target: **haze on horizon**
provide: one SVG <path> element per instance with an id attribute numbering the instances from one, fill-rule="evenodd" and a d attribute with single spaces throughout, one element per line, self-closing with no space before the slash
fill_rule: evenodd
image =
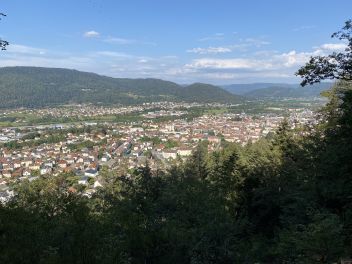
<path id="1" fill-rule="evenodd" d="M 28 1 L 10 0 L 2 2 L 1 11 L 9 15 L 0 22 L 0 37 L 10 42 L 7 51 L 0 53 L 0 67 L 11 66 L 35 66 L 68 68 L 97 73 L 114 77 L 141 78 L 159 78 L 180 83 L 205 82 L 219 84 L 266 82 L 296 83 L 300 80 L 293 73 L 308 60 L 310 56 L 323 55 L 345 49 L 345 44 L 329 37 L 345 21 L 349 18 L 352 2 L 347 0 L 336 0 L 333 5 L 328 1 L 288 1 L 280 2 L 272 0 L 264 1 L 253 0 L 249 1 L 186 1 L 168 2 L 160 0 L 152 1 L 140 1 L 134 0 L 122 3 L 110 0 L 102 2 L 95 0 L 60 1 L 55 3 L 42 0 Z"/>

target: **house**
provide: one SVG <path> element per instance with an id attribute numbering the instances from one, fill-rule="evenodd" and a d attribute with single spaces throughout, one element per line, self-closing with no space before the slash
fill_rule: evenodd
<path id="1" fill-rule="evenodd" d="M 0 191 L 3 191 L 8 189 L 7 182 L 4 180 L 0 180 Z"/>
<path id="2" fill-rule="evenodd" d="M 76 163 L 71 166 L 76 170 L 83 170 L 84 168 L 84 164 L 82 163 Z"/>
<path id="3" fill-rule="evenodd" d="M 73 164 L 75 162 L 74 158 L 70 157 L 71 158 L 67 158 L 66 161 L 68 164 Z"/>
<path id="4" fill-rule="evenodd" d="M 67 167 L 63 169 L 64 174 L 65 173 L 69 173 L 73 172 L 73 168 L 71 167 Z"/>
<path id="5" fill-rule="evenodd" d="M 85 176 L 89 177 L 93 177 L 93 178 L 97 176 L 98 176 L 98 171 L 95 169 L 89 169 L 85 171 Z"/>
<path id="6" fill-rule="evenodd" d="M 89 197 L 87 198 L 91 198 L 96 191 L 97 190 L 91 189 L 89 189 L 85 191 L 83 195 L 84 196 Z"/>
<path id="7" fill-rule="evenodd" d="M 6 170 L 2 172 L 3 177 L 10 178 L 11 178 L 12 173 L 10 172 L 12 171 Z"/>
<path id="8" fill-rule="evenodd" d="M 20 169 L 15 169 L 17 170 L 13 171 L 12 176 L 14 178 L 18 178 L 22 176 L 23 174 L 23 173 L 22 169 L 18 168 Z"/>
<path id="9" fill-rule="evenodd" d="M 88 185 L 88 176 L 83 176 L 78 180 L 78 184 L 84 185 Z"/>
<path id="10" fill-rule="evenodd" d="M 190 156 L 192 153 L 192 149 L 190 148 L 180 148 L 177 150 L 177 154 L 181 156 Z"/>
<path id="11" fill-rule="evenodd" d="M 73 187 L 72 186 L 68 188 L 68 192 L 71 193 L 77 193 L 77 190 Z"/>
<path id="12" fill-rule="evenodd" d="M 66 168 L 67 166 L 67 162 L 65 160 L 61 160 L 58 162 L 58 166 L 61 168 Z"/>
<path id="13" fill-rule="evenodd" d="M 3 152 L 3 157 L 6 158 L 10 158 L 12 155 L 13 154 L 9 151 L 5 150 Z"/>
<path id="14" fill-rule="evenodd" d="M 106 162 L 111 159 L 110 158 L 108 155 L 104 155 L 101 159 L 102 162 Z"/>
<path id="15" fill-rule="evenodd" d="M 132 156 L 138 157 L 142 155 L 143 153 L 144 152 L 140 149 L 136 150 L 135 150 L 131 152 Z"/>
<path id="16" fill-rule="evenodd" d="M 99 170 L 98 169 L 98 164 L 96 163 L 93 163 L 89 164 L 88 168 L 91 169 Z"/>
<path id="17" fill-rule="evenodd" d="M 23 166 L 28 167 L 34 162 L 30 159 L 27 159 L 21 162 L 22 167 Z"/>
<path id="18" fill-rule="evenodd" d="M 164 150 L 162 153 L 163 158 L 168 159 L 170 158 L 175 159 L 177 156 L 177 151 L 173 150 Z"/>
<path id="19" fill-rule="evenodd" d="M 160 144 L 156 146 L 156 150 L 158 151 L 162 151 L 165 147 L 165 145 L 164 144 Z"/>
<path id="20" fill-rule="evenodd" d="M 35 177 L 30 177 L 27 179 L 31 182 L 40 178 L 37 176 L 33 176 Z"/>
<path id="21" fill-rule="evenodd" d="M 199 142 L 205 139 L 204 136 L 205 135 L 199 134 L 195 134 L 192 139 L 194 142 Z"/>
<path id="22" fill-rule="evenodd" d="M 225 137 L 224 139 L 229 142 L 234 142 L 237 140 L 233 137 Z"/>
<path id="23" fill-rule="evenodd" d="M 219 138 L 215 136 L 208 136 L 208 138 L 207 138 L 210 143 L 218 144 L 220 142 L 220 138 Z"/>
<path id="24" fill-rule="evenodd" d="M 46 166 L 42 167 L 40 170 L 40 174 L 43 175 L 48 174 L 52 172 L 52 167 Z"/>
<path id="25" fill-rule="evenodd" d="M 95 188 L 102 187 L 104 186 L 102 185 L 97 179 L 94 183 L 93 187 Z"/>
<path id="26" fill-rule="evenodd" d="M 34 164 L 30 166 L 29 165 L 29 169 L 34 171 L 35 170 L 39 170 L 40 168 L 40 164 L 38 163 L 36 163 Z"/>
<path id="27" fill-rule="evenodd" d="M 25 169 L 22 174 L 24 177 L 30 177 L 31 175 L 31 174 L 30 170 L 26 169 Z"/>
<path id="28" fill-rule="evenodd" d="M 89 166 L 91 164 L 91 160 L 88 159 L 84 159 L 84 162 L 83 163 L 85 166 Z"/>
<path id="29" fill-rule="evenodd" d="M 17 160 L 13 162 L 13 165 L 15 169 L 18 168 L 22 167 L 21 166 L 21 162 Z"/>
<path id="30" fill-rule="evenodd" d="M 54 164 L 54 162 L 50 161 L 46 161 L 44 164 L 45 167 L 48 167 L 53 168 Z"/>

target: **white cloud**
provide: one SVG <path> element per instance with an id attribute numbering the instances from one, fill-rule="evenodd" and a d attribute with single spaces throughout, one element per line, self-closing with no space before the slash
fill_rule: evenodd
<path id="1" fill-rule="evenodd" d="M 128 44 L 135 43 L 136 41 L 132 39 L 128 39 L 116 37 L 111 37 L 111 36 L 106 38 L 105 37 L 104 42 L 115 44 L 121 44 L 123 45 Z"/>
<path id="2" fill-rule="evenodd" d="M 203 48 L 197 47 L 199 48 L 194 48 L 186 51 L 190 53 L 203 54 L 214 54 L 223 53 L 227 53 L 233 51 L 230 48 L 226 47 L 213 47 Z"/>
<path id="3" fill-rule="evenodd" d="M 319 47 L 321 49 L 329 51 L 343 51 L 347 48 L 347 44 L 341 43 L 326 43 L 328 44 L 324 44 Z"/>
<path id="4" fill-rule="evenodd" d="M 245 51 L 251 47 L 255 47 L 258 48 L 267 45 L 271 44 L 270 42 L 259 38 L 247 38 L 245 39 L 241 39 L 240 38 L 239 43 L 225 46 L 223 47 L 214 47 L 200 48 L 202 47 L 193 48 L 186 51 L 190 53 L 203 54 L 212 54 L 227 53 L 231 52 L 235 50 Z M 222 38 L 224 34 L 222 33 L 217 33 L 210 37 L 204 38 L 199 41 L 211 40 L 214 40 Z"/>
<path id="5" fill-rule="evenodd" d="M 16 44 L 13 44 L 9 45 L 6 52 L 14 54 L 16 53 L 25 54 L 37 54 L 42 55 L 46 54 L 47 50 L 46 49 L 36 48 L 28 46 Z"/>
<path id="6" fill-rule="evenodd" d="M 108 50 L 89 52 L 74 53 L 45 50 L 12 43 L 11 48 L 1 54 L 0 67 L 13 66 L 33 66 L 44 67 L 65 68 L 74 69 L 101 74 L 114 77 L 121 77 L 132 78 L 145 77 L 147 78 L 152 77 L 164 79 L 168 79 L 171 77 L 165 72 L 169 69 L 183 66 L 178 61 L 178 57 L 172 55 L 157 57 L 138 56 L 136 55 Z M 44 51 L 46 53 L 40 53 Z"/>
<path id="7" fill-rule="evenodd" d="M 227 73 L 223 76 L 229 76 L 229 73 L 239 72 L 254 72 L 264 74 L 265 71 L 268 72 L 276 71 L 276 76 L 281 73 L 282 76 L 286 76 L 287 72 L 291 72 L 293 77 L 294 72 L 301 66 L 302 66 L 308 61 L 311 56 L 324 56 L 329 54 L 333 51 L 343 51 L 347 47 L 346 44 L 338 44 L 326 43 L 314 48 L 309 52 L 300 52 L 293 50 L 281 53 L 275 52 L 268 52 L 254 53 L 254 55 L 243 58 L 238 57 L 230 58 L 223 58 L 219 59 L 215 58 L 203 58 L 195 59 L 190 62 L 185 64 L 184 68 L 193 70 L 193 72 L 201 72 L 209 74 L 210 72 Z M 246 40 L 252 43 L 252 40 Z"/>
<path id="8" fill-rule="evenodd" d="M 250 59 L 235 58 L 229 59 L 219 59 L 203 58 L 201 59 L 196 59 L 191 62 L 193 63 L 187 64 L 185 66 L 186 68 L 197 69 L 215 69 L 220 70 L 222 69 L 226 70 L 233 69 L 248 69 L 267 68 L 272 66 L 268 63 L 264 61 L 261 61 Z"/>
<path id="9" fill-rule="evenodd" d="M 275 68 L 279 69 L 282 67 L 286 67 L 286 68 L 302 66 L 303 65 L 308 61 L 309 57 L 313 55 L 313 53 L 302 52 L 298 52 L 294 50 L 293 50 L 286 53 L 279 54 L 274 56 L 273 59 L 276 66 Z"/>
<path id="10" fill-rule="evenodd" d="M 187 83 L 197 81 L 215 83 L 223 80 L 228 83 L 232 82 L 269 81 L 284 81 L 291 80 L 300 81 L 294 75 L 298 68 L 306 63 L 310 56 L 325 55 L 329 54 L 333 51 L 343 51 L 347 44 L 341 43 L 326 43 L 313 48 L 309 51 L 303 51 L 291 50 L 283 52 L 259 50 L 255 50 L 250 53 L 243 52 L 238 56 L 228 54 L 229 50 L 233 51 L 237 48 L 248 47 L 245 45 L 253 45 L 256 41 L 247 39 L 235 45 L 220 47 L 197 48 L 187 51 L 200 54 L 200 58 L 192 59 L 172 55 L 156 57 L 142 56 L 110 50 L 74 53 L 56 51 L 17 44 L 10 45 L 6 51 L 1 54 L 0 66 L 35 66 L 68 68 L 99 73 L 110 76 L 134 78 L 143 77 L 152 77 Z M 211 56 L 215 54 L 223 54 L 222 58 Z"/>
<path id="11" fill-rule="evenodd" d="M 112 44 L 125 45 L 134 43 L 148 45 L 152 46 L 156 46 L 157 45 L 155 42 L 147 41 L 138 41 L 134 39 L 129 39 L 120 37 L 110 36 L 105 36 L 100 34 L 99 32 L 92 30 L 93 31 L 88 31 L 83 34 L 84 37 L 89 38 L 99 38 L 101 41 Z"/>
<path id="12" fill-rule="evenodd" d="M 93 56 L 102 56 L 116 58 L 130 58 L 133 56 L 125 53 L 112 51 L 98 51 L 93 54 Z"/>
<path id="13" fill-rule="evenodd" d="M 272 44 L 271 43 L 265 40 L 257 38 L 247 38 L 243 40 L 241 40 L 241 41 L 248 44 L 248 46 L 262 47 L 261 46 Z"/>
<path id="14" fill-rule="evenodd" d="M 248 72 L 252 72 L 275 71 L 279 72 L 286 69 L 291 69 L 293 74 L 296 68 L 302 65 L 308 60 L 312 53 L 298 52 L 294 50 L 285 53 L 277 54 L 269 56 L 265 56 L 256 58 L 233 58 L 223 59 L 205 58 L 195 59 L 190 63 L 184 65 L 184 68 L 191 69 L 196 72 L 207 72 L 205 73 L 214 72 L 222 73 Z"/>
<path id="15" fill-rule="evenodd" d="M 294 51 L 278 54 L 264 55 L 248 58 L 230 58 L 226 59 L 204 58 L 196 59 L 184 64 L 181 61 L 178 57 L 172 55 L 159 57 L 154 57 L 138 56 L 109 50 L 83 53 L 80 55 L 68 53 L 53 52 L 47 50 L 19 45 L 12 45 L 12 50 L 5 51 L 0 62 L 0 66 L 35 66 L 69 68 L 98 73 L 109 76 L 134 78 L 143 77 L 152 77 L 171 80 L 181 82 L 192 82 L 196 81 L 211 82 L 223 80 L 226 82 L 235 82 L 238 80 L 258 80 L 274 78 L 283 79 L 293 76 L 296 66 L 306 58 L 310 53 L 299 53 Z"/>
<path id="16" fill-rule="evenodd" d="M 89 38 L 95 38 L 100 36 L 100 33 L 96 31 L 92 30 L 90 31 L 88 31 L 83 34 L 84 37 Z"/>

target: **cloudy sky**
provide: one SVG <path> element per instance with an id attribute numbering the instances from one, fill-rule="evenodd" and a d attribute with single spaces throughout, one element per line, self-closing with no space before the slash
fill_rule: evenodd
<path id="1" fill-rule="evenodd" d="M 179 83 L 206 82 L 218 84 L 262 82 L 299 82 L 294 73 L 311 55 L 322 55 L 344 50 L 345 44 L 330 38 L 331 34 L 341 28 L 346 20 L 352 18 L 352 0 L 288 0 L 284 1 L 270 0 L 179 0 L 175 1 L 167 0 L 62 0 L 58 1 L 38 0 L 1 0 L 0 11 L 7 14 L 0 22 L 0 38 L 5 39 L 11 43 L 7 50 L 0 53 L 0 66 L 36 66 L 70 68 L 116 77 L 147 78 L 152 77 L 175 81 Z"/>

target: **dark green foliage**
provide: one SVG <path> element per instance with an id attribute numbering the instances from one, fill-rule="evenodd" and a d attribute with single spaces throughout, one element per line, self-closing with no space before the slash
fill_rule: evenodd
<path id="1" fill-rule="evenodd" d="M 352 81 L 352 20 L 347 20 L 345 24 L 341 31 L 337 32 L 332 35 L 332 38 L 337 38 L 346 42 L 347 42 L 346 48 L 344 52 L 335 52 L 327 56 L 321 56 L 311 57 L 310 61 L 295 74 L 303 78 L 301 85 L 304 86 L 308 84 L 318 83 L 320 81 L 329 79 L 333 80 Z"/>
<path id="2" fill-rule="evenodd" d="M 51 106 L 75 103 L 112 104 L 137 104 L 146 102 L 169 101 L 201 102 L 206 103 L 210 102 L 231 103 L 239 102 L 241 98 L 237 96 L 233 95 L 219 87 L 205 84 L 195 84 L 184 87 L 174 83 L 157 79 L 120 79 L 97 75 L 92 73 L 80 72 L 75 70 L 33 67 L 6 67 L 0 69 L 0 108 L 27 107 L 38 107 Z"/>
<path id="3" fill-rule="evenodd" d="M 9 42 L 0 38 L 0 49 L 2 50 L 6 50 L 6 48 L 9 44 Z M 0 13 L 0 19 L 1 21 L 1 17 L 6 17 L 6 14 L 2 13 Z"/>
<path id="4" fill-rule="evenodd" d="M 27 146 L 31 147 L 38 146 L 42 144 L 49 143 L 49 144 L 61 142 L 61 141 L 65 140 L 66 136 L 66 135 L 61 132 L 62 133 L 50 133 L 46 136 L 48 137 L 43 137 L 38 133 L 30 133 L 26 135 L 22 138 L 23 142 L 18 142 L 17 140 L 11 141 L 3 144 L 4 147 L 8 149 L 22 149 L 22 148 Z M 39 139 L 34 139 L 37 138 Z"/>
<path id="5" fill-rule="evenodd" d="M 69 149 L 74 151 L 81 150 L 85 148 L 91 149 L 95 146 L 98 145 L 100 145 L 96 143 L 88 140 L 86 141 L 85 141 L 78 143 L 69 144 L 68 147 Z"/>
<path id="6" fill-rule="evenodd" d="M 174 148 L 178 146 L 179 146 L 179 142 L 177 141 L 168 139 L 165 143 L 165 148 L 168 149 Z"/>

